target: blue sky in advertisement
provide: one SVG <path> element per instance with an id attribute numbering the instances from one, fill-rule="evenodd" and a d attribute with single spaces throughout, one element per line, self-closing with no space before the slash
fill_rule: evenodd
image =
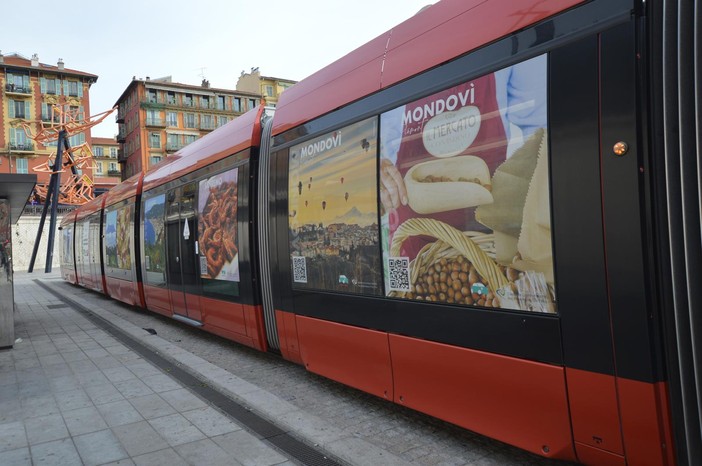
<path id="1" fill-rule="evenodd" d="M 174 82 L 197 85 L 205 78 L 216 88 L 234 89 L 241 72 L 258 66 L 262 75 L 295 80 L 300 80 L 329 64 L 412 16 L 434 0 L 377 1 L 357 0 L 352 4 L 322 0 L 270 1 L 263 4 L 256 2 L 202 0 L 198 2 L 179 0 L 160 0 L 107 2 L 78 0 L 68 4 L 37 0 L 28 7 L 5 8 L 0 35 L 0 48 L 3 54 L 18 53 L 29 59 L 36 52 L 41 63 L 55 65 L 61 57 L 66 67 L 99 75 L 98 81 L 91 89 L 91 113 L 95 114 L 111 108 L 134 76 L 138 78 L 171 76 Z M 113 137 L 117 132 L 117 126 L 111 117 L 93 129 L 92 136 Z"/>

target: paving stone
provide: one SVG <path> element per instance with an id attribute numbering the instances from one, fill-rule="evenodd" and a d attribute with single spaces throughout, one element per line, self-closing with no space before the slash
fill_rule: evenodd
<path id="1" fill-rule="evenodd" d="M 22 422 L 16 421 L 14 422 L 0 424 L 0 452 L 5 451 L 12 450 L 28 446 L 24 425 Z"/>
<path id="2" fill-rule="evenodd" d="M 137 466 L 188 466 L 188 463 L 172 448 L 162 450 L 132 458 Z"/>
<path id="3" fill-rule="evenodd" d="M 195 465 L 222 466 L 233 466 L 241 464 L 234 458 L 210 439 L 203 439 L 203 440 L 192 442 L 174 447 L 178 454 L 182 457 L 189 463 Z"/>
<path id="4" fill-rule="evenodd" d="M 286 461 L 287 458 L 275 450 L 262 443 L 259 439 L 243 429 L 211 438 L 214 441 L 244 466 L 277 465 Z"/>
<path id="5" fill-rule="evenodd" d="M 136 378 L 113 383 L 115 387 L 125 398 L 133 398 L 145 396 L 154 394 L 153 390 L 150 388 L 140 380 Z"/>
<path id="6" fill-rule="evenodd" d="M 58 404 L 60 409 L 64 412 L 87 407 L 92 406 L 92 402 L 86 392 L 80 388 L 54 393 L 54 396 Z"/>
<path id="7" fill-rule="evenodd" d="M 178 388 L 180 389 L 163 392 L 158 394 L 179 412 L 189 411 L 194 409 L 207 407 L 207 405 L 203 400 L 193 394 L 190 390 L 183 388 Z"/>
<path id="8" fill-rule="evenodd" d="M 130 456 L 136 456 L 168 448 L 169 444 L 161 437 L 147 421 L 142 421 L 136 423 L 113 427 L 112 430 Z"/>
<path id="9" fill-rule="evenodd" d="M 166 375 L 161 373 L 159 374 L 143 377 L 141 379 L 147 386 L 157 393 L 177 389 L 181 387 L 181 385 L 170 377 Z"/>
<path id="10" fill-rule="evenodd" d="M 69 437 L 69 433 L 63 418 L 60 414 L 52 414 L 33 418 L 25 420 L 26 433 L 30 445 L 34 445 L 45 442 L 57 440 Z"/>
<path id="11" fill-rule="evenodd" d="M 129 456 L 111 430 L 107 429 L 75 437 L 73 439 L 79 454 L 83 462 L 86 466 L 90 466 L 102 464 L 124 459 Z"/>
<path id="12" fill-rule="evenodd" d="M 179 445 L 203 439 L 205 436 L 197 427 L 180 414 L 174 414 L 149 420 L 149 422 L 160 435 L 172 446 Z"/>
<path id="13" fill-rule="evenodd" d="M 138 422 L 143 420 L 143 418 L 127 400 L 123 400 L 96 406 L 98 410 L 101 414 L 107 425 L 111 427 Z"/>
<path id="14" fill-rule="evenodd" d="M 146 419 L 151 419 L 169 415 L 175 413 L 175 410 L 158 395 L 156 394 L 149 395 L 140 397 L 130 398 L 128 400 L 141 415 Z"/>
<path id="15" fill-rule="evenodd" d="M 21 403 L 23 411 L 23 416 L 25 419 L 39 416 L 43 416 L 53 414 L 58 414 L 60 411 L 57 403 L 53 395 L 43 395 L 43 396 L 23 398 L 21 399 Z"/>
<path id="16" fill-rule="evenodd" d="M 98 411 L 94 406 L 92 406 L 65 412 L 63 414 L 65 422 L 71 435 L 74 436 L 102 430 L 108 427 Z"/>
<path id="17" fill-rule="evenodd" d="M 86 392 L 95 405 L 99 405 L 113 402 L 123 400 L 125 399 L 123 395 L 110 383 L 103 383 L 85 387 Z"/>
<path id="18" fill-rule="evenodd" d="M 0 451 L 0 465 L 5 466 L 32 466 L 32 462 L 30 453 L 29 448 L 25 447 L 21 448 L 7 451 Z"/>
<path id="19" fill-rule="evenodd" d="M 118 367 L 104 368 L 102 367 L 100 368 L 105 375 L 112 383 L 133 379 L 137 378 L 136 377 L 133 372 L 129 371 L 126 367 L 120 366 L 116 366 Z"/>
<path id="20" fill-rule="evenodd" d="M 235 431 L 242 428 L 226 416 L 212 407 L 205 407 L 181 413 L 183 416 L 191 422 L 206 435 L 210 437 L 216 436 Z"/>

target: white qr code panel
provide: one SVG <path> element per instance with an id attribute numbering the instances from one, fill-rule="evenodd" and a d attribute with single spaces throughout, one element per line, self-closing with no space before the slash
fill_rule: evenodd
<path id="1" fill-rule="evenodd" d="M 307 283 L 306 257 L 302 256 L 292 256 L 293 274 L 293 281 L 297 283 Z"/>
<path id="2" fill-rule="evenodd" d="M 202 275 L 206 275 L 208 274 L 207 265 L 207 260 L 206 256 L 200 256 L 200 274 Z"/>
<path id="3" fill-rule="evenodd" d="M 410 282 L 409 257 L 392 257 L 388 259 L 388 265 L 389 291 L 411 292 Z"/>

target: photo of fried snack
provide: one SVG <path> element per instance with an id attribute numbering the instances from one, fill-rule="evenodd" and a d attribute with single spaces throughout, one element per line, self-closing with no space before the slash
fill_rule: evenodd
<path id="1" fill-rule="evenodd" d="M 199 217 L 198 226 L 199 248 L 206 259 L 207 271 L 201 271 L 202 277 L 216 279 L 226 264 L 231 263 L 237 255 L 238 251 L 236 244 L 237 222 L 237 209 L 238 195 L 236 182 L 223 182 L 217 185 L 209 187 L 206 201 Z"/>

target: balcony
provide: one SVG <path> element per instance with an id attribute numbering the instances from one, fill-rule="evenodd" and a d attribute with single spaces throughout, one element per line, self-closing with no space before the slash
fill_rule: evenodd
<path id="1" fill-rule="evenodd" d="M 182 142 L 167 142 L 166 145 L 166 151 L 169 152 L 173 152 L 177 151 L 181 149 L 187 145 Z"/>
<path id="2" fill-rule="evenodd" d="M 18 86 L 13 83 L 9 83 L 5 85 L 5 90 L 7 94 L 24 97 L 29 97 L 31 94 L 31 87 Z"/>
<path id="3" fill-rule="evenodd" d="M 124 123 L 126 111 L 124 109 L 120 108 L 115 118 L 115 122 L 118 123 Z"/>
<path id="4" fill-rule="evenodd" d="M 53 122 L 54 123 L 59 123 L 60 120 L 58 115 L 54 115 L 53 118 L 49 115 L 42 115 L 41 118 L 42 122 L 49 123 Z"/>
<path id="5" fill-rule="evenodd" d="M 140 103 L 141 108 L 160 109 L 165 108 L 165 104 L 162 99 L 158 98 L 144 98 Z"/>
<path id="6" fill-rule="evenodd" d="M 214 122 L 210 121 L 211 122 L 200 122 L 199 127 L 200 130 L 211 131 L 215 129 L 215 127 Z"/>
<path id="7" fill-rule="evenodd" d="M 34 147 L 33 143 L 29 142 L 19 143 L 13 143 L 11 142 L 8 147 L 10 151 L 23 152 L 32 152 L 34 151 Z"/>
<path id="8" fill-rule="evenodd" d="M 107 176 L 112 177 L 120 177 L 121 175 L 121 171 L 119 170 L 108 170 L 107 175 Z"/>
<path id="9" fill-rule="evenodd" d="M 126 161 L 128 157 L 126 155 L 124 150 L 122 149 L 118 149 L 118 154 L 117 156 L 118 162 L 122 162 Z"/>
<path id="10" fill-rule="evenodd" d="M 127 132 L 120 130 L 117 136 L 116 135 L 116 140 L 118 143 L 122 143 L 126 141 L 126 133 Z"/>
<path id="11" fill-rule="evenodd" d="M 162 118 L 151 118 L 147 117 L 145 123 L 146 127 L 155 127 L 164 128 L 166 127 L 166 123 L 164 119 Z"/>

